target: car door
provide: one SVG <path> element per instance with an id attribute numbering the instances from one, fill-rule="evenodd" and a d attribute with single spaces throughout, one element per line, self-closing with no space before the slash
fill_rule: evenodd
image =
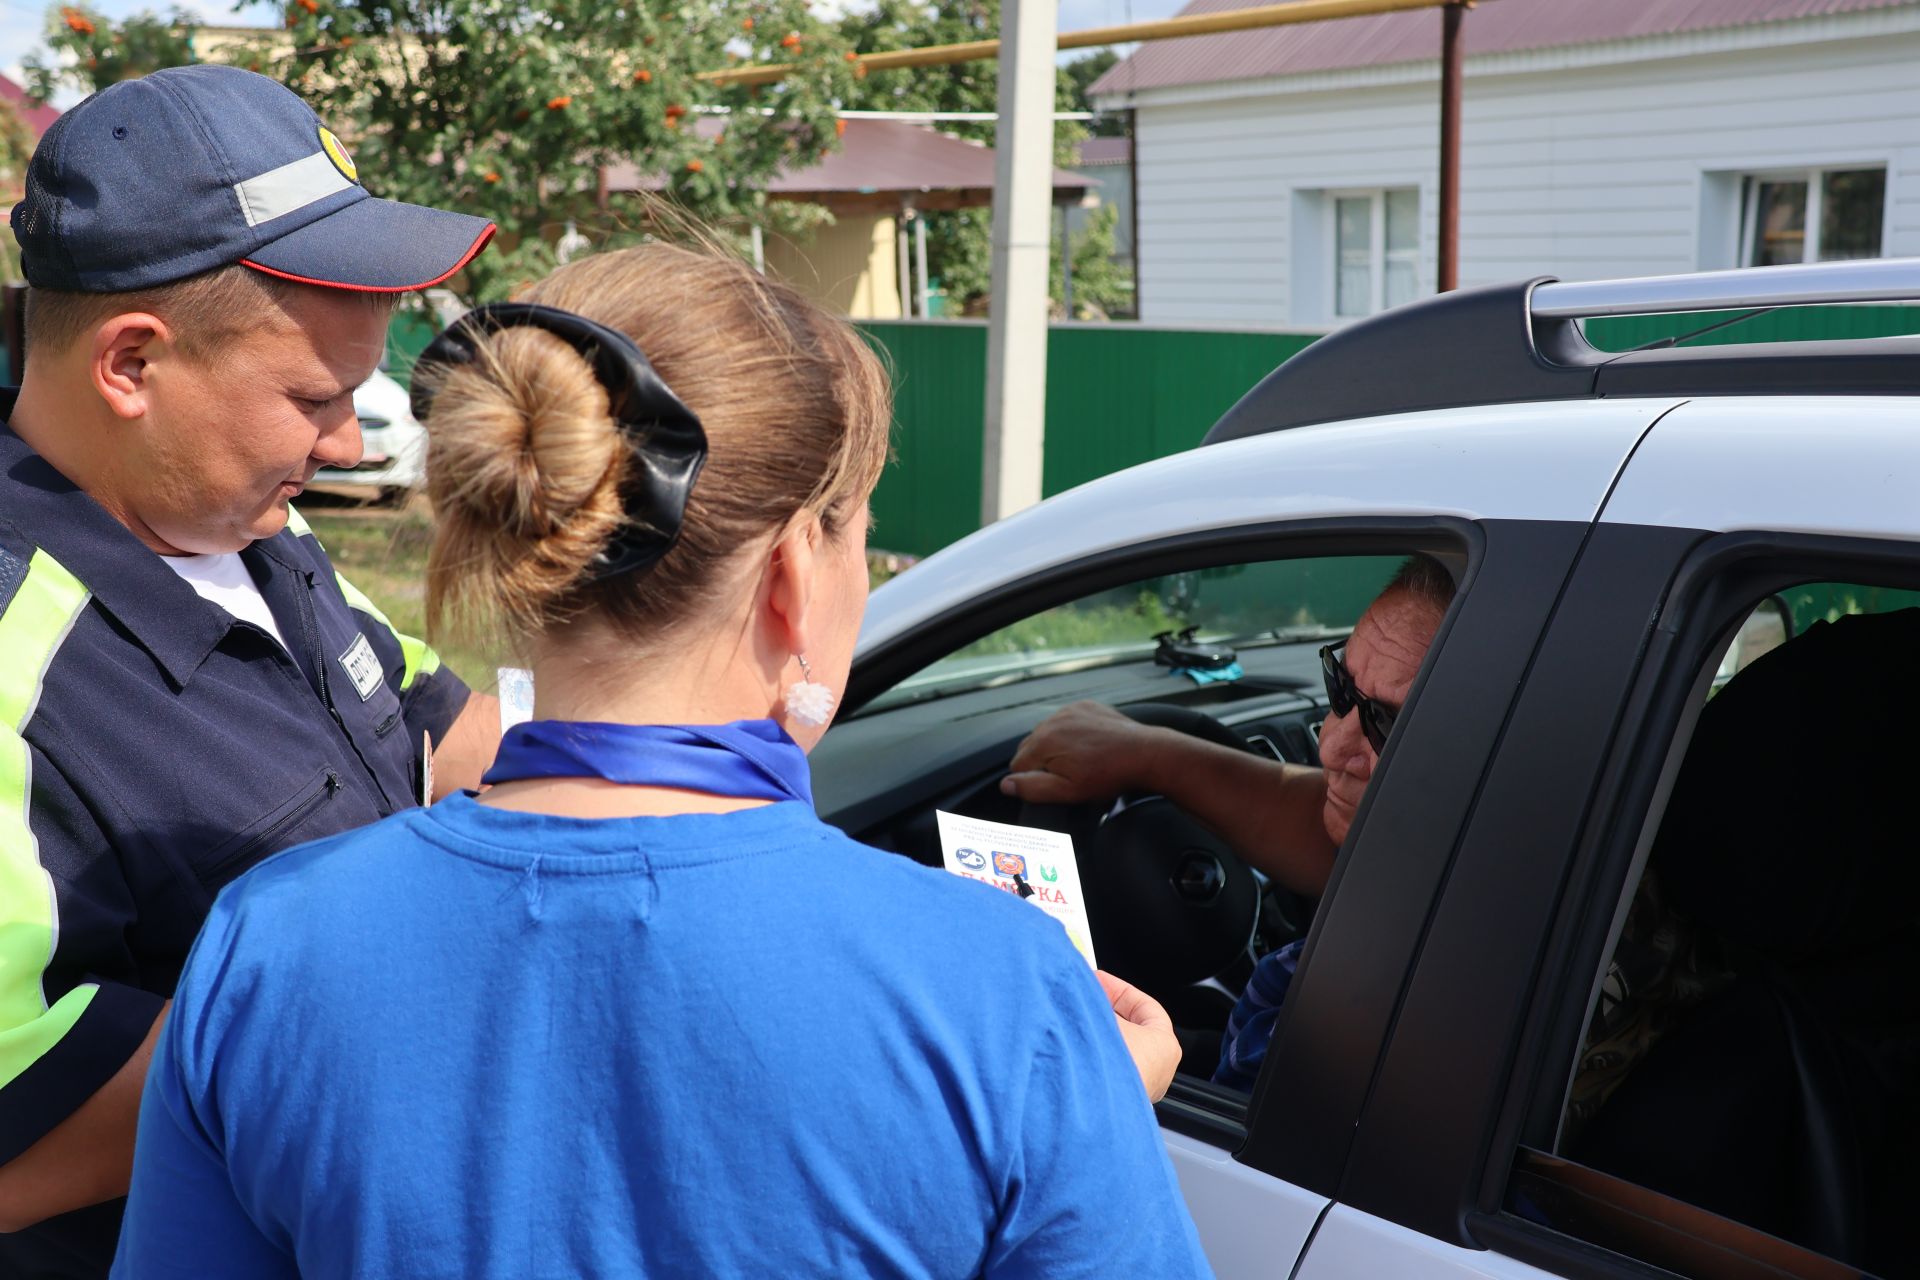
<path id="1" fill-rule="evenodd" d="M 1912 605 L 1920 588 L 1920 529 L 1908 498 L 1920 477 L 1910 398 L 1786 397 L 1693 400 L 1659 419 L 1626 466 L 1578 558 L 1531 664 L 1438 898 L 1358 1127 L 1338 1204 L 1325 1218 L 1297 1274 L 1309 1280 L 1392 1274 L 1391 1258 L 1419 1276 L 1858 1276 L 1860 1266 L 1582 1165 L 1564 1152 L 1571 1082 L 1586 1050 L 1605 981 L 1697 719 L 1733 665 L 1722 658 L 1757 608 L 1772 617 L 1790 596 L 1817 607 L 1798 621 Z M 1768 806 L 1791 774 L 1761 768 L 1729 803 Z M 1819 706 L 1790 707 L 1818 726 Z M 1871 698 L 1871 676 L 1846 696 Z M 1851 599 L 1832 584 L 1861 584 Z"/>
<path id="2" fill-rule="evenodd" d="M 1592 535 L 1582 548 L 1477 790 L 1476 801 L 1426 921 L 1425 934 L 1366 1104 L 1359 1117 L 1339 1206 L 1330 1212 L 1298 1272 L 1303 1280 L 1345 1280 L 1401 1274 L 1435 1278 L 1565 1275 L 1559 1260 L 1491 1251 L 1467 1223 L 1477 1211 L 1486 1143 L 1517 1063 L 1529 1052 L 1518 1015 L 1525 984 L 1554 940 L 1554 916 L 1544 905 L 1559 894 L 1662 593 L 1697 531 L 1657 529 Z"/>
<path id="3" fill-rule="evenodd" d="M 1157 574 L 1272 558 L 1424 552 L 1444 560 L 1462 585 L 1362 804 L 1316 917 L 1271 1051 L 1251 1097 L 1231 1095 L 1197 1075 L 1180 1077 L 1158 1109 L 1166 1145 L 1211 1261 L 1222 1277 L 1287 1277 L 1341 1191 L 1354 1140 L 1421 936 L 1524 673 L 1604 497 L 1634 445 L 1670 403 L 1633 401 L 1455 410 L 1296 430 L 1206 447 L 1105 478 L 994 525 L 915 567 L 873 595 L 846 697 L 853 710 L 970 640 L 1088 590 Z M 816 757 L 816 790 L 824 817 L 855 829 L 857 786 L 834 775 L 830 736 Z"/>

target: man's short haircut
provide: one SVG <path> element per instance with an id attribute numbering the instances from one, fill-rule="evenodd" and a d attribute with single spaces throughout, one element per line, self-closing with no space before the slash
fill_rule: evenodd
<path id="1" fill-rule="evenodd" d="M 28 352 L 41 348 L 62 351 L 111 317 L 130 312 L 150 312 L 169 322 L 182 349 L 195 360 L 204 361 L 235 339 L 258 329 L 270 314 L 284 310 L 284 302 L 300 290 L 314 287 L 286 281 L 239 264 L 233 264 L 152 289 L 115 293 L 87 293 L 30 288 L 26 307 L 26 332 Z M 369 306 L 390 312 L 397 294 L 351 291 Z"/>
<path id="2" fill-rule="evenodd" d="M 1406 592 L 1444 614 L 1451 606 L 1457 591 L 1456 584 L 1447 569 L 1435 558 L 1422 554 L 1414 554 L 1402 564 L 1381 594 L 1386 595 L 1398 591 Z"/>

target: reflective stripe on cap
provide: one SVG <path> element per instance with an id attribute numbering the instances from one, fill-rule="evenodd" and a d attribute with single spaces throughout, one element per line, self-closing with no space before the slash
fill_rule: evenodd
<path id="1" fill-rule="evenodd" d="M 301 209 L 355 185 L 323 150 L 233 185 L 248 226 L 253 227 Z"/>

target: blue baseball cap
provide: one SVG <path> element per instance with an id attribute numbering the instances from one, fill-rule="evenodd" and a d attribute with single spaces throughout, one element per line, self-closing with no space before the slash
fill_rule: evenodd
<path id="1" fill-rule="evenodd" d="M 430 287 L 452 276 L 485 246 L 496 228 L 485 218 L 377 199 L 367 191 L 347 150 L 298 95 L 270 78 L 234 67 L 191 64 L 108 86 L 59 117 L 43 136 L 26 171 L 25 196 L 10 216 L 26 278 L 35 287 L 97 294 L 151 288 L 235 263 L 295 282 L 366 292 L 402 292 Z"/>

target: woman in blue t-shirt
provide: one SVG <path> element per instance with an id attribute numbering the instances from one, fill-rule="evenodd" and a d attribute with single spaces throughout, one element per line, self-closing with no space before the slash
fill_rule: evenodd
<path id="1" fill-rule="evenodd" d="M 849 326 L 736 261 L 653 245 L 567 265 L 511 305 L 480 309 L 434 343 L 416 374 L 416 406 L 431 431 L 430 486 L 438 521 L 427 586 L 431 618 L 496 626 L 523 645 L 536 675 L 535 719 L 507 733 L 485 790 L 280 855 L 238 880 L 218 899 L 184 973 L 148 1079 L 116 1276 L 221 1277 L 1199 1276 L 1208 1273 L 1141 1083 L 1163 1088 L 1177 1050 L 1158 1007 L 1116 982 L 1105 991 L 1055 922 L 1007 894 L 858 845 L 814 815 L 804 752 L 824 733 L 865 606 L 867 500 L 885 460 L 891 405 L 885 373 Z"/>

